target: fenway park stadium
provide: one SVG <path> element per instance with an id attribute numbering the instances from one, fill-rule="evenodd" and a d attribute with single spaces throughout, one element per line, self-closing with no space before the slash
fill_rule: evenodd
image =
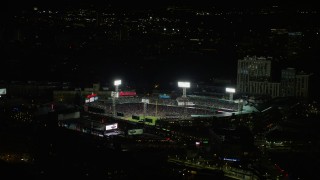
<path id="1" fill-rule="evenodd" d="M 162 127 L 161 124 L 179 124 L 188 123 L 191 125 L 200 119 L 216 118 L 232 116 L 240 114 L 245 114 L 255 112 L 254 106 L 249 105 L 245 100 L 239 99 L 233 99 L 234 89 L 226 88 L 225 95 L 220 97 L 215 96 L 194 94 L 187 92 L 190 86 L 190 82 L 179 82 L 178 85 L 177 93 L 165 94 L 166 93 L 139 94 L 133 90 L 119 90 L 118 87 L 122 82 L 115 82 L 115 87 L 114 91 L 98 91 L 102 88 L 94 89 L 84 89 L 81 93 L 81 97 L 82 101 L 80 111 L 66 113 L 66 112 L 58 114 L 58 119 L 59 125 L 71 129 L 101 136 L 106 136 L 123 134 L 130 135 L 135 129 L 135 133 L 147 134 L 145 129 L 149 127 Z M 66 91 L 59 95 L 58 91 L 55 95 L 60 100 L 66 99 Z"/>
<path id="2" fill-rule="evenodd" d="M 209 96 L 191 95 L 173 97 L 167 94 L 146 95 L 139 95 L 134 91 L 121 91 L 119 92 L 112 92 L 109 98 L 102 99 L 95 94 L 88 95 L 84 108 L 85 112 L 100 114 L 106 116 L 113 117 L 117 119 L 146 124 L 147 125 L 155 125 L 158 120 L 165 120 L 169 121 L 176 120 L 191 120 L 195 117 L 210 117 L 231 116 L 240 113 L 248 113 L 256 111 L 253 107 L 249 106 L 247 107 L 242 100 L 234 100 L 218 98 Z"/>

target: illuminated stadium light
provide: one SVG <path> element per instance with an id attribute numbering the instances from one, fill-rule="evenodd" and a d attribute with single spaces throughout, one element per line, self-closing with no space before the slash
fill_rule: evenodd
<path id="1" fill-rule="evenodd" d="M 235 88 L 226 88 L 226 92 L 231 93 L 235 93 Z"/>
<path id="2" fill-rule="evenodd" d="M 142 101 L 144 104 L 144 112 L 143 116 L 144 114 L 144 119 L 145 119 L 147 111 L 147 104 L 149 104 L 149 99 L 143 98 Z"/>
<path id="3" fill-rule="evenodd" d="M 119 89 L 119 85 L 121 85 L 122 81 L 120 80 L 116 80 L 114 81 L 115 89 L 115 93 L 112 94 L 113 109 L 113 114 L 115 118 L 116 116 L 116 98 L 120 97 L 119 96 L 119 94 L 118 91 L 119 93 L 118 87 Z"/>
<path id="4" fill-rule="evenodd" d="M 116 86 L 122 85 L 120 84 L 122 83 L 121 80 L 115 80 L 114 83 L 115 87 Z"/>
<path id="5" fill-rule="evenodd" d="M 186 88 L 190 88 L 190 82 L 178 82 L 178 87 Z"/>
<path id="6" fill-rule="evenodd" d="M 229 100 L 232 101 L 233 99 L 233 95 L 235 92 L 235 88 L 228 88 L 227 86 L 226 91 L 228 94 L 229 92 Z"/>
<path id="7" fill-rule="evenodd" d="M 189 88 L 190 88 L 190 82 L 183 82 L 179 81 L 178 83 L 178 87 L 181 87 L 183 89 L 183 93 L 182 97 L 184 104 L 184 116 L 187 116 L 187 111 L 186 106 L 187 102 L 186 89 Z"/>
<path id="8" fill-rule="evenodd" d="M 190 82 L 178 82 L 178 87 L 179 87 L 183 88 L 183 93 L 182 97 L 185 98 L 186 98 L 186 88 L 190 88 Z"/>

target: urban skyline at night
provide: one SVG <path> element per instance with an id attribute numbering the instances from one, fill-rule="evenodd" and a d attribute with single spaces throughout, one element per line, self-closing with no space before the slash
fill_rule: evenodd
<path id="1" fill-rule="evenodd" d="M 314 179 L 319 171 L 320 143 L 319 123 L 320 115 L 320 98 L 319 89 L 320 72 L 317 65 L 320 58 L 320 6 L 313 2 L 295 2 L 287 0 L 239 1 L 199 1 L 167 0 L 161 1 L 67 0 L 29 1 L 5 0 L 0 23 L 1 70 L 0 77 L 0 178 L 26 177 L 30 178 L 65 177 L 81 178 L 152 179 L 159 177 L 163 179 L 276 179 L 281 180 Z"/>

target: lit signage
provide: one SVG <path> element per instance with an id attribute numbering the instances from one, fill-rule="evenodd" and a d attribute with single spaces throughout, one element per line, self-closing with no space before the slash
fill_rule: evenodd
<path id="1" fill-rule="evenodd" d="M 223 160 L 228 161 L 234 162 L 241 161 L 239 159 L 231 158 L 223 158 Z"/>
<path id="2" fill-rule="evenodd" d="M 90 99 L 92 97 L 96 97 L 98 95 L 93 93 L 88 95 L 87 94 L 87 99 Z"/>
<path id="3" fill-rule="evenodd" d="M 160 94 L 159 97 L 161 99 L 170 99 L 171 97 L 169 95 L 165 94 Z"/>
<path id="4" fill-rule="evenodd" d="M 112 91 L 111 93 L 111 97 L 119 98 L 117 97 L 119 97 L 119 93 L 117 92 Z"/>
<path id="5" fill-rule="evenodd" d="M 118 123 L 113 123 L 115 124 L 107 125 L 106 126 L 106 130 L 108 130 L 117 129 L 118 127 Z"/>
<path id="6" fill-rule="evenodd" d="M 125 91 L 120 91 L 119 94 L 119 96 L 136 96 L 136 92 L 131 91 L 123 92 Z"/>
<path id="7" fill-rule="evenodd" d="M 94 101 L 98 100 L 98 98 L 97 94 L 92 93 L 92 94 L 87 95 L 86 99 L 85 100 L 86 103 L 90 102 L 94 102 Z"/>

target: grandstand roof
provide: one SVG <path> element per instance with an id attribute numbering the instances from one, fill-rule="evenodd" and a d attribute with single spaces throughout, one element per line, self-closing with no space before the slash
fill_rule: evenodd
<path id="1" fill-rule="evenodd" d="M 256 106 L 255 107 L 261 112 L 269 108 L 274 108 L 285 109 L 289 108 L 293 106 L 299 102 L 296 97 L 277 97 L 263 103 L 259 104 Z"/>

